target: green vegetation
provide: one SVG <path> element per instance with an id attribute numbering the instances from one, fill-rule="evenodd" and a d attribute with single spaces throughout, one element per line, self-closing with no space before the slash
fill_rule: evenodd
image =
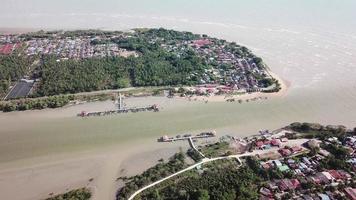
<path id="1" fill-rule="evenodd" d="M 207 145 L 201 148 L 200 150 L 205 156 L 210 158 L 213 157 L 223 156 L 229 153 L 229 144 L 226 142 L 218 142 L 216 143 Z"/>
<path id="2" fill-rule="evenodd" d="M 21 78 L 28 72 L 29 68 L 33 61 L 33 59 L 27 58 L 22 56 L 12 55 L 7 56 L 3 55 L 0 55 L 0 96 L 4 95 L 4 94 L 8 89 L 12 81 L 16 81 Z"/>
<path id="3" fill-rule="evenodd" d="M 55 108 L 62 107 L 66 105 L 72 100 L 74 100 L 74 96 L 70 95 L 61 95 L 59 96 L 54 96 L 42 98 L 38 98 L 32 99 L 31 98 L 15 100 L 7 101 L 1 101 L 0 104 L 0 111 L 6 112 L 19 111 L 29 110 L 33 110 L 37 109 L 38 110 L 48 108 Z"/>
<path id="4" fill-rule="evenodd" d="M 272 93 L 277 92 L 281 90 L 281 86 L 279 82 L 279 81 L 274 78 L 263 78 L 259 80 L 259 84 L 263 85 L 265 87 L 269 87 L 273 85 L 274 83 L 275 85 L 276 86 L 271 89 L 267 90 L 263 90 L 262 92 L 267 93 Z"/>
<path id="5" fill-rule="evenodd" d="M 87 102 L 96 101 L 100 101 L 113 100 L 114 98 L 115 92 L 106 92 L 108 93 L 86 94 L 81 94 L 71 95 L 73 94 L 65 95 L 60 95 L 45 97 L 32 98 L 18 99 L 6 101 L 0 101 L 0 111 L 7 112 L 17 111 L 32 110 L 39 110 L 47 108 L 58 108 L 67 105 L 72 101 Z M 131 90 L 120 92 L 126 96 L 137 96 L 158 95 L 162 95 L 164 90 L 170 88 L 158 87 L 146 87 L 144 88 L 135 88 Z"/>
<path id="6" fill-rule="evenodd" d="M 43 64 L 41 68 L 42 81 L 35 95 L 38 96 L 45 96 L 70 93 L 85 92 L 106 89 L 114 89 L 123 88 L 131 86 L 155 86 L 178 85 L 187 85 L 196 84 L 205 67 L 201 59 L 191 51 L 184 55 L 178 56 L 163 50 L 158 47 L 152 49 L 145 43 L 134 43 L 138 41 L 129 41 L 130 47 L 145 52 L 142 56 L 125 58 L 121 57 L 95 58 L 80 60 L 68 60 L 57 62 L 57 58 L 52 56 L 43 58 Z M 193 78 L 188 78 L 193 71 L 197 74 Z"/>
<path id="7" fill-rule="evenodd" d="M 202 160 L 203 158 L 196 150 L 192 149 L 188 149 L 187 154 L 190 158 L 191 158 L 196 162 L 198 162 Z"/>
<path id="8" fill-rule="evenodd" d="M 258 199 L 258 188 L 263 180 L 259 178 L 249 166 L 245 166 L 239 167 L 238 161 L 232 160 L 220 160 L 202 166 L 203 171 L 195 170 L 188 172 L 166 181 L 157 186 L 147 190 L 135 199 L 152 199 L 152 197 L 156 197 L 156 199 L 169 199 L 173 200 L 177 199 L 210 200 L 221 200 L 250 199 Z"/>
<path id="9" fill-rule="evenodd" d="M 232 74 L 246 75 L 249 79 L 242 84 L 249 88 L 254 84 L 259 87 L 278 86 L 263 92 L 275 92 L 280 89 L 279 82 L 263 73 L 266 67 L 262 59 L 256 56 L 248 49 L 235 43 L 189 32 L 160 29 L 137 29 L 133 32 L 104 31 L 98 30 L 58 31 L 41 31 L 19 35 L 18 39 L 22 42 L 35 39 L 48 39 L 57 42 L 69 39 L 85 40 L 93 45 L 100 44 L 111 44 L 117 49 L 131 51 L 131 56 L 127 57 L 116 54 L 108 54 L 95 52 L 104 57 L 90 56 L 77 56 L 78 52 L 74 53 L 77 57 L 56 53 L 44 54 L 37 52 L 30 56 L 24 54 L 26 47 L 20 48 L 10 55 L 0 56 L 0 98 L 8 91 L 10 85 L 27 74 L 33 79 L 38 79 L 29 97 L 34 98 L 111 89 L 116 89 L 132 87 L 163 86 L 167 87 L 176 86 L 190 86 L 205 83 L 230 84 Z M 52 103 L 38 102 L 43 105 L 33 106 L 31 102 L 37 102 L 38 100 L 31 101 L 26 99 L 19 101 L 4 103 L 0 103 L 1 110 L 8 111 L 34 109 L 40 109 L 48 107 L 61 107 L 67 102 L 64 98 L 58 99 L 48 99 Z M 232 61 L 236 58 L 243 59 L 245 64 L 257 66 L 255 71 L 236 68 L 233 63 L 225 63 L 218 58 L 228 56 L 234 54 Z M 204 42 L 204 38 L 212 44 L 205 44 L 199 48 L 195 43 Z M 213 70 L 218 71 L 222 77 L 221 79 L 214 75 Z M 156 90 L 152 93 L 159 96 L 162 91 Z M 203 50 L 212 47 L 207 53 Z M 189 95 L 189 91 L 184 92 Z"/>
<path id="10" fill-rule="evenodd" d="M 73 190 L 64 194 L 57 195 L 57 196 L 46 199 L 47 200 L 89 200 L 91 196 L 91 193 L 89 189 L 85 188 L 80 188 L 82 189 Z"/>
<path id="11" fill-rule="evenodd" d="M 298 132 L 302 134 L 301 136 L 305 138 L 317 138 L 323 140 L 330 137 L 337 137 L 337 138 L 342 140 L 347 133 L 346 127 L 344 126 L 330 126 L 332 125 L 327 126 L 323 126 L 319 124 L 315 123 L 303 123 L 295 122 L 297 123 L 293 123 L 286 127 L 287 128 L 293 131 L 294 131 Z"/>
<path id="12" fill-rule="evenodd" d="M 331 125 L 325 126 L 315 123 L 298 123 L 293 123 L 287 127 L 292 130 L 300 133 L 300 137 L 307 138 L 316 138 L 324 142 L 321 144 L 321 148 L 331 153 L 331 154 L 321 161 L 319 167 L 321 169 L 342 169 L 346 171 L 351 172 L 353 167 L 345 161 L 350 158 L 349 151 L 343 145 L 335 143 L 324 143 L 329 138 L 336 137 L 340 141 L 344 141 L 346 137 L 355 134 L 355 131 L 348 132 L 345 126 L 333 126 Z M 320 149 L 312 149 L 311 154 L 315 154 Z"/>
<path id="13" fill-rule="evenodd" d="M 340 145 L 334 144 L 322 144 L 322 148 L 326 150 L 332 154 L 330 155 L 320 163 L 320 167 L 326 169 L 342 169 L 349 172 L 352 172 L 352 166 L 348 163 L 346 161 L 350 156 L 349 152 L 347 149 Z"/>
<path id="14" fill-rule="evenodd" d="M 126 199 L 134 192 L 140 188 L 153 182 L 165 177 L 178 171 L 182 169 L 187 166 L 185 162 L 185 154 L 184 154 L 180 152 L 180 153 L 175 154 L 167 163 L 160 162 L 155 166 L 146 170 L 143 174 L 128 178 L 122 178 L 122 180 L 126 182 L 125 187 L 121 188 L 118 192 L 117 195 L 117 199 Z M 156 194 L 151 194 L 154 195 Z"/>

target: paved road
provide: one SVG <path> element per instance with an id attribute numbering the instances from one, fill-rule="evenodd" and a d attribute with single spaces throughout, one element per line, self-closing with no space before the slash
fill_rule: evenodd
<path id="1" fill-rule="evenodd" d="M 12 89 L 5 98 L 5 100 L 17 98 L 24 97 L 26 97 L 30 91 L 33 85 L 34 84 L 30 82 L 20 81 L 12 88 Z"/>
<path id="2" fill-rule="evenodd" d="M 184 169 L 173 174 L 155 182 L 148 185 L 138 190 L 130 196 L 128 200 L 133 200 L 137 195 L 145 190 L 154 186 L 162 182 L 180 174 L 193 169 L 202 164 L 218 160 L 235 158 L 239 160 L 240 157 L 254 155 L 253 153 L 245 153 L 247 154 L 235 155 L 227 156 L 223 157 L 209 158 L 205 158 L 200 162 L 190 166 Z"/>
<path id="3" fill-rule="evenodd" d="M 164 181 L 176 176 L 185 172 L 193 169 L 202 164 L 218 160 L 235 158 L 236 159 L 241 163 L 240 159 L 241 157 L 250 156 L 254 156 L 254 155 L 266 153 L 275 151 L 275 152 L 279 149 L 273 148 L 272 149 L 266 150 L 256 150 L 252 152 L 248 152 L 243 154 L 237 155 L 233 155 L 221 157 L 211 158 L 205 158 L 200 162 L 190 166 L 186 168 L 171 175 L 161 179 L 142 188 L 138 190 L 130 196 L 128 200 L 132 200 L 140 193 Z M 297 140 L 290 140 L 286 143 L 283 144 L 283 146 L 301 145 L 307 141 L 309 140 L 305 139 L 299 139 Z"/>

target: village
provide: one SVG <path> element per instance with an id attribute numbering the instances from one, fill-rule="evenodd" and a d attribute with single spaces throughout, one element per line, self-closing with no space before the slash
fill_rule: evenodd
<path id="1" fill-rule="evenodd" d="M 240 93 L 264 91 L 267 92 L 275 90 L 278 90 L 279 84 L 269 73 L 266 69 L 260 58 L 251 56 L 249 51 L 245 48 L 235 44 L 236 43 L 231 43 L 206 37 L 201 39 L 176 42 L 172 45 L 166 44 L 162 44 L 162 47 L 179 55 L 183 54 L 187 49 L 191 49 L 201 57 L 211 68 L 205 70 L 205 73 L 203 77 L 200 81 L 201 84 L 194 88 L 188 88 L 189 91 L 197 94 L 211 94 L 232 93 L 230 92 Z"/>
<path id="2" fill-rule="evenodd" d="M 234 158 L 238 159 L 239 163 L 243 164 L 246 157 L 253 156 L 259 164 L 258 169 L 262 174 L 268 174 L 269 179 L 259 188 L 260 200 L 286 199 L 317 200 L 356 199 L 355 177 L 356 171 L 356 136 L 351 134 L 343 137 L 343 139 L 336 137 L 327 137 L 323 139 L 315 138 L 309 138 L 301 133 L 286 129 L 281 129 L 271 132 L 264 130 L 253 136 L 242 138 L 227 135 L 217 138 L 216 131 L 198 134 L 196 137 L 191 134 L 178 135 L 174 137 L 163 136 L 158 140 L 162 142 L 173 142 L 188 139 L 192 148 L 188 153 L 191 158 L 197 162 L 196 167 L 198 171 L 204 171 L 203 163 L 226 158 Z M 337 164 L 332 164 L 331 156 L 335 156 L 345 165 Z M 336 151 L 338 155 L 333 155 Z"/>
<path id="3" fill-rule="evenodd" d="M 27 48 L 24 53 L 28 56 L 41 54 L 46 55 L 55 55 L 63 59 L 83 59 L 88 58 L 97 57 L 104 58 L 102 57 L 120 56 L 127 57 L 132 55 L 136 57 L 139 55 L 135 52 L 126 50 L 118 47 L 118 45 L 114 43 L 100 44 L 92 44 L 93 39 L 85 37 L 80 37 L 73 39 L 69 38 L 61 39 L 36 39 L 30 40 L 25 42 Z"/>
<path id="4" fill-rule="evenodd" d="M 273 148 L 278 148 L 278 151 L 263 154 L 258 156 L 261 160 L 260 164 L 262 170 L 276 170 L 282 176 L 266 183 L 265 187 L 260 188 L 261 199 L 282 199 L 285 195 L 289 196 L 293 199 L 300 199 L 311 200 L 316 199 L 327 200 L 340 199 L 340 197 L 345 197 L 352 200 L 356 199 L 356 189 L 346 186 L 351 184 L 355 177 L 356 167 L 355 159 L 356 137 L 348 137 L 341 145 L 349 150 L 349 154 L 352 158 L 347 160 L 353 167 L 353 171 L 348 172 L 343 169 L 333 168 L 335 169 L 325 169 L 320 166 L 322 161 L 328 157 L 331 153 L 319 146 L 326 141 L 321 141 L 313 139 L 309 140 L 301 145 L 290 146 L 286 143 L 288 139 L 284 137 L 276 139 L 266 140 L 256 142 L 256 148 L 266 149 Z M 317 193 L 310 192 L 317 187 Z M 317 153 L 309 153 L 317 148 Z M 334 137 L 330 140 L 337 141 Z"/>
<path id="5" fill-rule="evenodd" d="M 184 86 L 183 96 L 192 95 L 190 94 L 203 95 L 240 94 L 255 92 L 276 92 L 280 90 L 280 84 L 270 73 L 261 58 L 255 56 L 245 47 L 232 43 L 203 35 L 195 35 L 195 38 L 179 39 L 164 39 L 159 36 L 149 39 L 148 43 L 152 45 L 156 43 L 163 49 L 179 57 L 192 51 L 202 59 L 206 66 L 203 72 L 198 75 L 196 71 L 188 75 L 188 79 L 197 76 L 202 77 L 197 80 L 197 85 Z M 119 44 L 131 39 L 145 37 L 134 31 L 126 33 L 118 32 L 93 33 L 84 31 L 77 33 L 56 31 L 54 32 L 38 32 L 30 34 L 8 35 L 0 35 L 0 55 L 10 55 L 15 54 L 19 56 L 32 57 L 41 57 L 49 55 L 57 58 L 57 62 L 70 59 L 80 60 L 94 58 L 121 57 L 138 57 L 143 53 Z M 8 99 L 24 97 L 28 96 L 29 92 L 22 92 L 21 95 L 12 94 L 8 95 Z"/>

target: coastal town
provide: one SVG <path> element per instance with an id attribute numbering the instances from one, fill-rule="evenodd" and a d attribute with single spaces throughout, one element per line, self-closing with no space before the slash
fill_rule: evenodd
<path id="1" fill-rule="evenodd" d="M 186 154 L 196 163 L 154 182 L 146 185 L 129 196 L 124 195 L 131 189 L 125 188 L 118 191 L 118 199 L 144 199 L 150 195 L 150 191 L 160 192 L 160 196 L 167 197 L 174 194 L 166 194 L 165 188 L 169 186 L 169 179 L 177 181 L 176 187 L 181 184 L 190 184 L 186 179 L 193 178 L 188 171 L 200 174 L 210 173 L 214 168 L 214 163 L 219 162 L 216 166 L 223 165 L 229 166 L 224 170 L 231 170 L 230 168 L 237 164 L 241 168 L 246 165 L 263 180 L 259 183 L 254 185 L 256 198 L 261 200 L 284 199 L 313 200 L 331 200 L 346 199 L 355 200 L 356 154 L 356 137 L 354 132 L 342 126 L 322 126 L 318 124 L 303 123 L 294 123 L 287 127 L 271 132 L 264 130 L 253 136 L 242 138 L 227 135 L 217 138 L 216 132 L 204 132 L 195 136 L 191 134 L 182 134 L 175 137 L 163 136 L 157 141 L 164 142 L 176 142 L 188 140 L 191 147 Z M 237 160 L 234 165 L 229 164 L 230 160 Z M 129 182 L 130 187 L 134 184 Z M 185 177 L 182 182 L 181 177 Z"/>
<path id="2" fill-rule="evenodd" d="M 131 56 L 138 57 L 137 53 L 133 51 L 127 51 L 126 49 L 120 48 L 114 43 L 95 43 L 99 40 L 112 40 L 121 37 L 126 37 L 122 34 L 115 36 L 92 36 L 86 35 L 82 36 L 80 35 L 73 37 L 63 35 L 65 34 L 55 33 L 52 34 L 48 34 L 45 38 L 39 37 L 28 37 L 20 35 L 12 35 L 0 36 L 0 54 L 7 55 L 15 52 L 28 56 L 42 55 L 53 55 L 63 60 L 70 59 L 83 59 L 97 57 L 102 57 L 120 56 L 127 57 Z M 23 52 L 16 52 L 22 48 Z"/>
<path id="3" fill-rule="evenodd" d="M 54 64 L 48 64 L 48 60 L 55 59 L 59 66 L 64 65 L 70 60 L 74 60 L 78 63 L 89 62 L 93 59 L 100 59 L 96 62 L 107 62 L 106 58 L 140 59 L 146 55 L 146 48 L 157 48 L 175 57 L 182 63 L 173 64 L 179 69 L 183 65 L 187 65 L 186 60 L 191 58 L 191 62 L 200 62 L 193 71 L 188 65 L 186 70 L 178 73 L 186 82 L 174 83 L 182 86 L 184 91 L 180 91 L 183 96 L 195 95 L 204 96 L 230 94 L 242 94 L 254 92 L 279 92 L 280 84 L 270 73 L 262 60 L 245 47 L 233 43 L 203 35 L 194 34 L 187 32 L 180 32 L 162 29 L 153 29 L 143 30 L 139 29 L 128 32 L 115 32 L 94 30 L 82 31 L 59 31 L 47 32 L 43 31 L 25 34 L 0 35 L 0 55 L 4 58 L 12 56 L 20 57 L 25 60 L 31 60 L 31 66 L 27 67 L 23 76 L 11 77 L 3 77 L 7 87 L 2 95 L 4 100 L 41 96 L 43 92 L 38 90 L 46 87 L 42 77 L 44 66 L 50 66 Z M 115 87 L 124 87 L 128 85 L 139 86 L 134 79 L 129 82 Z M 157 84 L 174 86 L 168 80 Z M 66 92 L 71 92 L 72 88 L 68 88 Z M 143 42 L 145 47 L 139 47 Z M 57 91 L 53 94 L 60 95 Z M 193 54 L 197 58 L 192 58 Z M 189 73 L 184 72 L 189 69 Z"/>

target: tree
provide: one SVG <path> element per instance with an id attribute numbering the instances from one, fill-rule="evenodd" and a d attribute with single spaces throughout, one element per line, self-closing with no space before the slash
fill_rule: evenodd
<path id="1" fill-rule="evenodd" d="M 232 190 L 228 190 L 227 192 L 224 192 L 222 200 L 235 200 L 236 198 L 236 191 L 234 189 L 230 189 Z M 243 196 L 242 194 L 241 196 Z"/>
<path id="2" fill-rule="evenodd" d="M 156 188 L 156 191 L 155 189 L 153 193 L 150 193 L 149 197 L 148 195 L 149 199 L 162 200 L 161 196 L 160 195 L 158 190 Z"/>
<path id="3" fill-rule="evenodd" d="M 126 88 L 130 86 L 130 80 L 127 78 L 120 78 L 122 79 L 118 79 L 116 85 L 117 83 L 116 87 L 119 88 Z"/>
<path id="4" fill-rule="evenodd" d="M 197 200 L 208 200 L 210 199 L 209 192 L 207 190 L 203 189 L 200 190 L 196 193 L 198 193 L 197 196 Z"/>

